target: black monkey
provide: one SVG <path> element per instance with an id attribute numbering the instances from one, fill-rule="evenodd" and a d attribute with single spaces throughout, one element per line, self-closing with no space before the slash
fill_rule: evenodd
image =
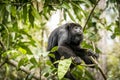
<path id="1" fill-rule="evenodd" d="M 93 64 L 91 60 L 90 61 L 89 56 L 94 56 L 92 57 L 97 58 L 97 55 L 92 52 L 89 50 L 81 48 L 80 45 L 83 40 L 83 33 L 81 25 L 80 25 L 76 23 L 67 23 L 57 28 L 53 31 L 49 37 L 48 42 L 48 44 L 47 51 L 51 51 L 52 48 L 56 46 L 58 46 L 58 50 L 55 52 L 52 53 L 55 55 L 55 59 L 51 57 L 50 58 L 51 61 L 54 62 L 57 60 L 60 60 L 61 57 L 68 58 L 72 57 L 73 59 L 73 63 L 78 64 L 82 63 L 81 62 L 81 59 L 84 60 L 85 63 L 88 64 Z M 67 74 L 64 76 L 70 79 L 75 80 L 68 71 Z M 55 68 L 56 67 L 59 65 L 55 64 Z"/>

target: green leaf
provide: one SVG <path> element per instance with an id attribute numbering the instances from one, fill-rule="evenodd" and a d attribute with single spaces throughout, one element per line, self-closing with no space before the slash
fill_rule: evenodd
<path id="1" fill-rule="evenodd" d="M 116 35 L 117 36 L 118 35 L 119 37 L 120 33 L 120 27 L 118 26 L 116 26 L 114 30 L 114 32 Z M 119 25 L 119 24 L 118 23 L 118 25 Z"/>
<path id="2" fill-rule="evenodd" d="M 2 24 L 0 24 L 0 32 L 4 31 L 5 29 L 4 25 Z"/>
<path id="3" fill-rule="evenodd" d="M 83 66 L 78 66 L 74 68 L 73 70 L 71 71 L 75 78 L 79 80 L 80 79 L 80 80 L 82 80 L 82 75 L 85 73 L 82 71 L 86 69 Z M 79 78 L 79 79 L 78 78 Z"/>
<path id="4" fill-rule="evenodd" d="M 34 25 L 34 16 L 32 14 L 32 8 L 30 6 L 29 13 L 29 21 L 31 24 L 33 28 Z"/>
<path id="5" fill-rule="evenodd" d="M 28 44 L 27 43 L 32 45 L 32 46 L 36 47 L 35 42 L 32 37 L 32 36 L 27 33 L 28 32 L 23 29 L 19 29 L 21 30 L 17 31 L 17 33 L 20 32 L 18 33 L 23 34 L 27 36 L 30 41 L 24 42 L 24 43 Z"/>
<path id="6" fill-rule="evenodd" d="M 67 10 L 67 12 L 69 16 L 71 19 L 72 20 L 75 22 L 76 22 L 73 16 L 69 10 Z"/>
<path id="7" fill-rule="evenodd" d="M 65 9 L 70 9 L 70 7 L 68 3 L 66 2 L 65 2 L 60 6 Z"/>
<path id="8" fill-rule="evenodd" d="M 54 46 L 50 52 L 54 52 L 58 50 L 58 46 L 55 46 L 55 48 Z"/>
<path id="9" fill-rule="evenodd" d="M 18 49 L 21 53 L 26 54 L 27 51 L 24 49 L 20 47 Z"/>
<path id="10" fill-rule="evenodd" d="M 4 8 L 3 13 L 4 11 L 3 16 L 0 17 L 4 17 L 2 18 L 3 22 L 3 23 L 7 23 L 8 21 L 9 12 L 5 9 Z"/>
<path id="11" fill-rule="evenodd" d="M 112 34 L 111 37 L 113 39 L 115 39 L 116 35 L 114 34 Z"/>
<path id="12" fill-rule="evenodd" d="M 34 17 L 39 20 L 41 19 L 41 17 L 38 12 L 35 8 L 31 6 L 31 10 L 33 10 L 31 12 Z"/>
<path id="13" fill-rule="evenodd" d="M 32 38 L 31 35 L 28 34 L 27 31 L 23 30 L 25 29 L 20 29 L 18 32 L 22 34 L 26 35 L 31 38 Z"/>
<path id="14" fill-rule="evenodd" d="M 92 4 L 96 4 L 96 1 L 98 0 L 89 0 Z"/>
<path id="15" fill-rule="evenodd" d="M 43 75 L 46 77 L 50 76 L 49 75 L 49 72 L 48 72 Z"/>
<path id="16" fill-rule="evenodd" d="M 23 10 L 23 18 L 25 23 L 26 23 L 27 17 L 27 5 L 24 5 Z"/>
<path id="17" fill-rule="evenodd" d="M 45 18 L 47 21 L 48 19 L 48 14 L 47 16 L 49 9 L 48 5 L 47 7 L 44 7 L 42 14 Z"/>
<path id="18" fill-rule="evenodd" d="M 81 21 L 81 17 L 82 19 L 80 12 L 77 10 L 79 9 L 73 8 L 75 14 L 78 20 Z"/>
<path id="19" fill-rule="evenodd" d="M 18 22 L 16 20 L 13 24 L 13 27 L 9 29 L 14 32 L 18 32 Z"/>
<path id="20" fill-rule="evenodd" d="M 50 60 L 46 60 L 46 64 L 50 66 L 52 66 L 52 62 Z"/>
<path id="21" fill-rule="evenodd" d="M 80 0 L 85 3 L 86 7 L 91 7 L 92 5 L 90 1 L 88 0 Z"/>
<path id="22" fill-rule="evenodd" d="M 71 71 L 73 76 L 77 79 L 75 80 L 95 80 L 91 73 L 83 66 L 77 65 L 79 66 L 77 66 Z"/>
<path id="23" fill-rule="evenodd" d="M 27 58 L 22 58 L 18 63 L 18 69 L 22 66 L 23 66 L 28 62 L 28 58 L 26 57 Z"/>
<path id="24" fill-rule="evenodd" d="M 17 52 L 19 51 L 13 50 L 9 50 L 7 51 L 1 54 L 3 55 L 0 56 L 5 57 L 9 55 L 10 60 L 11 59 L 15 59 L 21 55 Z"/>
<path id="25" fill-rule="evenodd" d="M 81 7 L 81 6 L 76 4 L 72 2 L 71 4 L 75 7 L 80 11 L 83 12 L 84 16 L 86 13 L 85 12 Z"/>
<path id="26" fill-rule="evenodd" d="M 53 53 L 49 53 L 48 56 L 55 59 L 55 55 Z"/>
<path id="27" fill-rule="evenodd" d="M 11 9 L 12 16 L 16 17 L 16 8 L 13 6 L 11 6 L 10 11 Z"/>
<path id="28" fill-rule="evenodd" d="M 85 48 L 93 50 L 94 48 L 93 49 L 93 45 L 86 43 L 86 41 L 83 41 L 82 43 L 82 47 Z M 96 47 L 95 46 L 96 53 L 101 53 L 101 51 Z"/>
<path id="29" fill-rule="evenodd" d="M 38 64 L 35 58 L 33 56 L 30 60 L 30 61 L 33 65 L 37 65 Z"/>
<path id="30" fill-rule="evenodd" d="M 30 49 L 29 50 L 28 46 L 24 45 L 21 41 L 18 45 L 19 46 L 27 51 L 27 54 L 32 55 L 32 53 Z"/>
<path id="31" fill-rule="evenodd" d="M 90 49 L 93 49 L 93 46 L 87 43 L 85 42 L 87 41 L 83 41 L 82 43 L 82 47 Z"/>
<path id="32" fill-rule="evenodd" d="M 61 80 L 64 76 L 68 70 L 72 62 L 72 59 L 70 58 L 68 59 L 60 60 L 58 67 L 58 78 Z"/>
<path id="33" fill-rule="evenodd" d="M 67 17 L 66 12 L 66 11 L 65 8 L 63 12 L 64 18 L 66 21 L 66 15 Z"/>
<path id="34" fill-rule="evenodd" d="M 14 50 L 10 50 L 10 59 L 15 59 L 21 55 L 18 51 Z"/>

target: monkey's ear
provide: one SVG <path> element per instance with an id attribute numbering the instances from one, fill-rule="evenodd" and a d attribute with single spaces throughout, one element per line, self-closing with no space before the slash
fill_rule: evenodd
<path id="1" fill-rule="evenodd" d="M 70 28 L 70 24 L 68 22 L 65 26 L 65 27 L 69 32 Z"/>
<path id="2" fill-rule="evenodd" d="M 69 31 L 73 30 L 72 29 L 72 25 L 73 24 L 70 23 L 66 24 L 66 29 Z"/>

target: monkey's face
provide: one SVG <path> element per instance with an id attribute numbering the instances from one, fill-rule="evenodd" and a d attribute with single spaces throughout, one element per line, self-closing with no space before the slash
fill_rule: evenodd
<path id="1" fill-rule="evenodd" d="M 83 31 L 81 26 L 74 26 L 71 31 L 71 32 L 74 36 L 78 35 L 82 35 L 83 33 Z"/>
<path id="2" fill-rule="evenodd" d="M 73 26 L 71 30 L 71 36 L 72 34 L 71 38 L 71 42 L 77 45 L 79 45 L 83 40 L 83 32 L 82 27 L 77 25 L 78 26 Z"/>

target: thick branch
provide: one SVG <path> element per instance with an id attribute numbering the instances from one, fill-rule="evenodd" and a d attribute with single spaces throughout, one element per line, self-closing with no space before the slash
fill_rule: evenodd
<path id="1" fill-rule="evenodd" d="M 90 20 L 90 18 L 94 11 L 96 7 L 100 0 L 98 0 L 94 6 L 88 17 L 88 18 L 83 28 L 83 32 L 85 30 L 86 26 L 87 25 L 89 20 Z"/>
<path id="2" fill-rule="evenodd" d="M 7 63 L 17 68 L 17 62 L 16 62 L 13 60 L 9 60 Z M 24 72 L 29 75 L 32 73 L 30 71 L 25 69 L 26 68 L 22 66 L 21 68 L 20 66 L 20 70 Z M 39 77 L 35 76 L 34 74 L 33 77 L 33 78 L 37 80 L 39 80 Z"/>

